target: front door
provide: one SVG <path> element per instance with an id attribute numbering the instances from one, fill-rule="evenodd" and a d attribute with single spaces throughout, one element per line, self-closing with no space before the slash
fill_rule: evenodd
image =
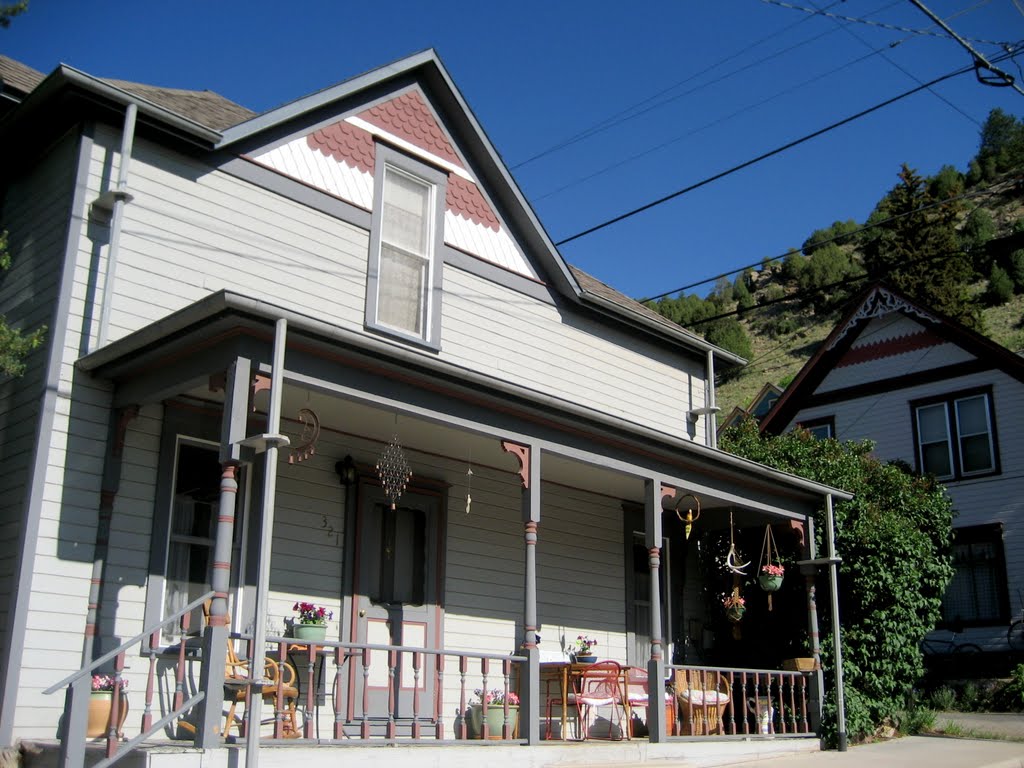
<path id="1" fill-rule="evenodd" d="M 439 561 L 442 506 L 441 496 L 422 492 L 407 491 L 393 508 L 380 487 L 363 483 L 356 516 L 353 642 L 432 649 L 440 648 L 442 608 Z M 355 696 L 350 709 L 352 719 L 363 722 L 365 716 L 375 733 L 379 733 L 392 716 L 400 733 L 409 731 L 414 719 L 422 726 L 434 723 L 438 715 L 436 678 L 437 656 L 420 653 L 417 671 L 412 651 L 399 652 L 390 660 L 388 651 L 376 650 L 369 653 L 369 666 L 365 670 L 359 655 L 351 660 Z"/>

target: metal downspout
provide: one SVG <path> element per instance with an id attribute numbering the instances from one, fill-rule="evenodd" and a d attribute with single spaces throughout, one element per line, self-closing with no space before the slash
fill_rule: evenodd
<path id="1" fill-rule="evenodd" d="M 101 307 L 101 313 L 98 337 L 98 347 L 104 346 L 108 340 L 114 281 L 118 257 L 124 205 L 131 198 L 127 191 L 128 174 L 134 137 L 137 113 L 137 105 L 131 102 L 126 108 L 117 184 L 110 194 L 113 198 L 110 231 L 110 240 Z M 98 202 L 105 201 L 102 196 Z"/>
<path id="2" fill-rule="evenodd" d="M 250 696 L 247 713 L 246 768 L 258 768 L 258 761 L 262 700 L 261 689 L 264 683 L 264 666 L 261 662 L 265 654 L 266 623 L 276 490 L 278 448 L 289 444 L 289 439 L 279 433 L 287 326 L 287 319 L 281 318 L 276 321 L 270 400 L 266 433 L 242 442 L 259 447 L 265 446 L 265 473 L 262 500 L 262 526 L 259 556 L 259 570 L 255 604 L 255 615 L 252 646 L 250 650 L 249 676 Z"/>
<path id="3" fill-rule="evenodd" d="M 835 663 L 835 677 L 837 712 L 838 748 L 841 753 L 847 751 L 847 739 L 844 696 L 841 639 L 841 633 L 839 619 L 837 560 L 835 548 L 835 538 L 833 504 L 832 495 L 827 493 L 826 500 L 827 530 L 826 528 L 829 563 L 829 572 Z"/>
<path id="4" fill-rule="evenodd" d="M 717 448 L 717 414 L 715 384 L 715 378 L 714 355 L 712 350 L 708 350 L 706 354 L 707 356 L 707 372 L 706 399 L 707 415 L 706 428 L 708 432 L 707 441 L 707 445 L 712 448 Z"/>

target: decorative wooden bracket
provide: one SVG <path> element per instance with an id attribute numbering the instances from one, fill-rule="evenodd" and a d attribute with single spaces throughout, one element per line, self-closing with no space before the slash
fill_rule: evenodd
<path id="1" fill-rule="evenodd" d="M 520 466 L 518 474 L 520 475 L 522 487 L 529 490 L 530 484 L 529 477 L 531 450 L 529 446 L 523 445 L 509 441 L 502 441 L 502 446 L 503 450 L 514 455 L 518 458 Z"/>
<path id="2" fill-rule="evenodd" d="M 269 391 L 271 388 L 271 378 L 261 374 L 257 374 L 253 377 L 252 390 L 252 409 L 254 413 L 256 410 L 255 395 L 263 391 Z"/>
<path id="3" fill-rule="evenodd" d="M 139 408 L 137 405 L 131 405 L 123 408 L 119 411 L 115 435 L 115 441 L 112 452 L 114 456 L 121 456 L 125 443 L 125 437 L 129 423 L 138 416 Z"/>
<path id="4" fill-rule="evenodd" d="M 677 491 L 675 487 L 663 484 L 661 487 L 661 500 L 663 507 L 667 498 L 670 502 L 674 498 Z"/>

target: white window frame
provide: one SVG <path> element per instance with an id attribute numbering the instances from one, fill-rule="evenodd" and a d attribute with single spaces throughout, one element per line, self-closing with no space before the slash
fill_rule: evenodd
<path id="1" fill-rule="evenodd" d="M 915 457 L 919 473 L 928 472 L 924 458 L 924 447 L 933 443 L 921 442 L 921 414 L 924 409 L 941 409 L 945 420 L 945 440 L 950 469 L 949 474 L 935 475 L 938 480 L 952 481 L 1000 473 L 992 391 L 989 387 L 963 391 L 912 402 Z M 988 440 L 990 462 L 987 467 L 964 470 L 963 439 L 967 437 L 975 437 L 984 433 Z M 960 404 L 981 398 L 987 431 L 964 434 L 961 429 Z"/>
<path id="2" fill-rule="evenodd" d="M 367 276 L 365 326 L 370 330 L 435 350 L 440 349 L 444 231 L 444 218 L 446 203 L 447 173 L 379 142 L 376 146 L 376 164 L 374 178 L 374 192 Z M 430 230 L 426 234 L 426 271 L 421 299 L 421 330 L 419 334 L 383 322 L 379 317 L 384 192 L 387 174 L 400 174 L 429 188 L 430 200 L 426 223 Z"/>

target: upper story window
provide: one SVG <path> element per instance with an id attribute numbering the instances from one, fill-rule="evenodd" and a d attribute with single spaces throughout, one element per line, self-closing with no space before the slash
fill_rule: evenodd
<path id="1" fill-rule="evenodd" d="M 952 480 L 998 472 L 998 463 L 991 392 L 987 389 L 969 391 L 913 403 L 916 459 L 919 472 L 933 474 L 937 479 Z"/>
<path id="2" fill-rule="evenodd" d="M 835 437 L 834 416 L 827 416 L 814 419 L 800 421 L 798 425 L 807 431 L 815 438 L 821 440 Z"/>
<path id="3" fill-rule="evenodd" d="M 441 171 L 378 143 L 367 290 L 367 326 L 378 331 L 439 349 L 440 340 L 441 264 L 440 251 L 443 244 L 444 211 L 447 176 Z"/>

